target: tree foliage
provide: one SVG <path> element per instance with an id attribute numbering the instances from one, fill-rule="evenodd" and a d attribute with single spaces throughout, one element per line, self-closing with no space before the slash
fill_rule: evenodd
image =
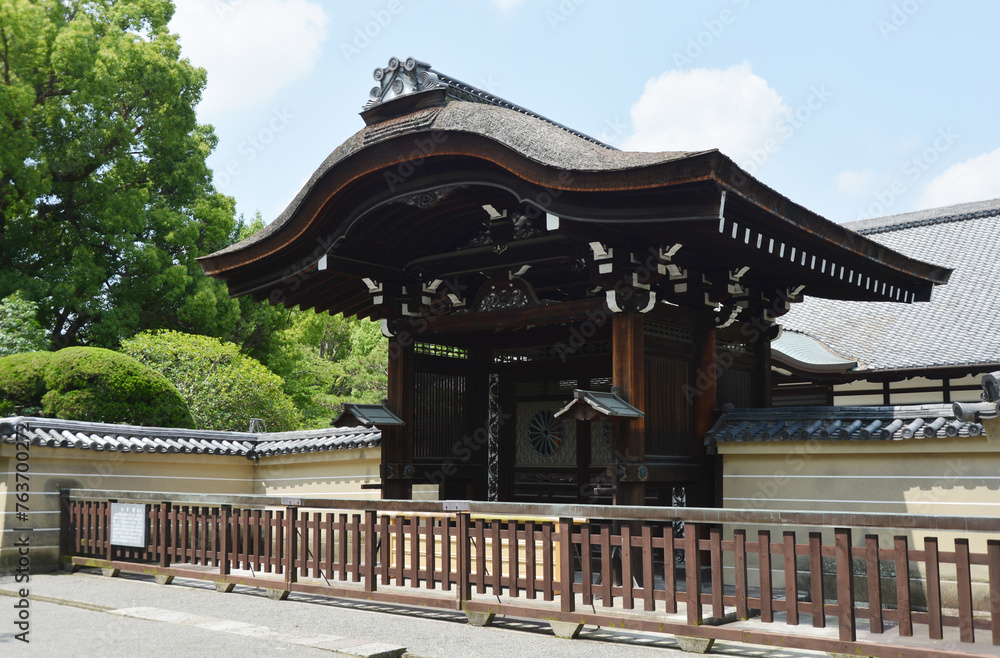
<path id="1" fill-rule="evenodd" d="M 284 381 L 256 360 L 241 354 L 237 345 L 209 337 L 164 330 L 156 332 L 145 332 L 122 342 L 122 351 L 161 373 L 176 387 L 187 401 L 198 429 L 248 431 L 251 418 L 263 418 L 269 431 L 297 430 L 301 422 L 301 414 L 283 388 Z"/>
<path id="2" fill-rule="evenodd" d="M 101 348 L 75 347 L 53 352 L 24 353 L 0 358 L 0 411 L 5 414 L 15 413 L 86 421 L 189 428 L 195 425 L 186 403 L 177 390 L 160 374 L 125 355 Z"/>
<path id="3" fill-rule="evenodd" d="M 44 350 L 47 346 L 46 334 L 37 320 L 37 304 L 27 299 L 18 291 L 0 300 L 0 356 Z"/>
<path id="4" fill-rule="evenodd" d="M 275 339 L 284 346 L 270 366 L 284 378 L 287 389 L 303 412 L 307 427 L 320 427 L 329 425 L 331 418 L 338 413 L 342 402 L 359 402 L 378 403 L 385 397 L 387 388 L 387 343 L 378 324 L 365 320 L 309 311 L 295 311 L 293 325 Z"/>
<path id="5" fill-rule="evenodd" d="M 170 0 L 3 0 L 0 4 L 0 198 L 0 296 L 19 290 L 40 303 L 40 319 L 56 347 L 81 343 L 113 347 L 139 329 L 167 327 L 216 335 L 230 333 L 239 309 L 225 294 L 224 286 L 204 276 L 195 258 L 229 244 L 235 237 L 233 200 L 214 191 L 206 158 L 217 143 L 210 127 L 197 124 L 194 110 L 206 82 L 205 72 L 181 58 L 177 37 L 166 28 L 174 10 Z"/>

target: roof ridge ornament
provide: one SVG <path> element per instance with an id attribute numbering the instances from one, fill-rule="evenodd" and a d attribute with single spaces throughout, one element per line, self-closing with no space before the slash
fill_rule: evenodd
<path id="1" fill-rule="evenodd" d="M 391 57 L 386 67 L 376 68 L 373 73 L 373 78 L 380 84 L 371 89 L 369 100 L 362 109 L 366 110 L 400 97 L 428 90 L 443 88 L 436 73 L 430 69 L 431 65 L 411 57 L 403 61 L 395 57 Z"/>

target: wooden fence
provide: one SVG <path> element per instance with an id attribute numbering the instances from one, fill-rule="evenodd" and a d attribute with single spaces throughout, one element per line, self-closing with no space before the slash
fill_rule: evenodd
<path id="1" fill-rule="evenodd" d="M 214 581 L 221 592 L 240 584 L 265 588 L 274 599 L 298 592 L 463 610 L 478 623 L 488 623 L 495 613 L 564 623 L 563 633 L 572 636 L 585 624 L 673 634 L 697 651 L 719 640 L 874 656 L 995 655 L 1000 642 L 1000 519 L 977 517 L 491 503 L 297 499 L 249 496 L 194 496 L 74 490 L 63 492 L 62 551 L 68 564 L 156 575 L 160 583 L 178 577 Z M 116 501 L 146 504 L 146 546 L 133 548 L 110 544 L 110 503 Z M 942 565 L 954 571 L 952 607 L 942 605 Z M 947 547 L 939 545 L 940 534 L 958 535 Z M 684 521 L 684 537 L 675 537 L 675 521 Z M 860 538 L 857 528 L 880 531 Z M 911 546 L 911 536 L 921 536 L 921 546 Z"/>

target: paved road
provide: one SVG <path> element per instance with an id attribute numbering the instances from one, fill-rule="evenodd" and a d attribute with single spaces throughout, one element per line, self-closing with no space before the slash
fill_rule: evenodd
<path id="1" fill-rule="evenodd" d="M 145 656 L 331 656 L 331 650 L 351 645 L 382 643 L 407 647 L 408 655 L 426 657 L 480 656 L 502 658 L 584 656 L 597 658 L 684 655 L 670 637 L 613 632 L 586 626 L 576 640 L 554 638 L 547 624 L 499 618 L 489 628 L 467 626 L 464 614 L 370 604 L 294 593 L 282 603 L 268 599 L 262 590 L 239 586 L 230 594 L 218 594 L 209 583 L 181 579 L 168 586 L 158 586 L 151 577 L 127 576 L 111 579 L 94 570 L 74 574 L 62 573 L 31 576 L 31 595 L 53 600 L 33 600 L 30 604 L 30 644 L 14 640 L 17 598 L 0 595 L 0 656 L 98 656 L 102 658 Z M 712 654 L 782 657 L 815 655 L 717 643 Z M 0 577 L 0 593 L 11 594 L 19 588 L 12 577 Z"/>

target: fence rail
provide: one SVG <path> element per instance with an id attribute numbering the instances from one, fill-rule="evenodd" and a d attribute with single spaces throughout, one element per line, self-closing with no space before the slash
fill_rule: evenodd
<path id="1" fill-rule="evenodd" d="M 266 588 L 275 599 L 300 592 L 463 610 L 481 624 L 500 614 L 567 623 L 573 636 L 582 623 L 668 633 L 702 642 L 684 645 L 707 651 L 714 639 L 873 656 L 992 655 L 1000 644 L 1000 518 L 568 505 L 306 499 L 246 496 L 194 496 L 73 490 L 63 492 L 62 551 L 71 565 L 153 574 L 166 583 L 175 576 L 213 581 L 222 592 L 241 584 Z M 146 546 L 132 548 L 110 544 L 111 502 L 146 503 Z M 675 536 L 674 521 L 684 521 L 684 536 Z M 948 587 L 948 606 L 943 601 L 942 582 Z M 860 536 L 858 528 L 881 531 Z"/>

